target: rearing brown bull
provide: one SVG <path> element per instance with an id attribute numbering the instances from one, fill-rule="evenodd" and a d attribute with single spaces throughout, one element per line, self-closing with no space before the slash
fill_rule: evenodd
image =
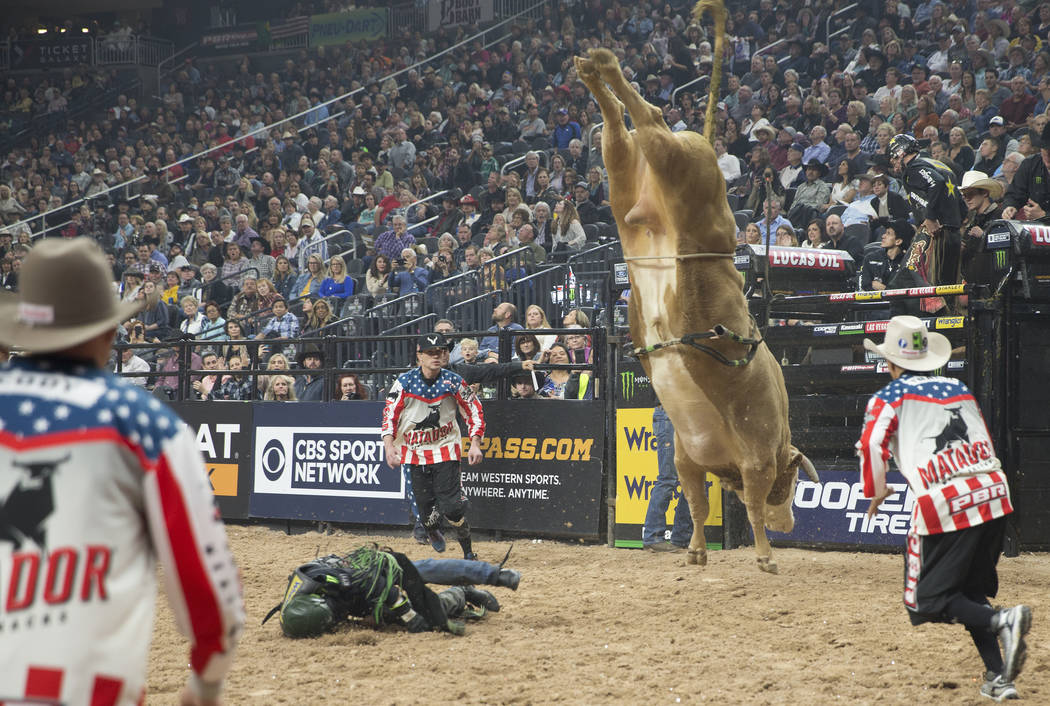
<path id="1" fill-rule="evenodd" d="M 788 400 L 780 365 L 760 339 L 742 292 L 742 281 L 734 266 L 735 224 L 711 141 L 714 131 L 716 94 L 709 95 L 705 137 L 690 131 L 671 133 L 659 109 L 646 102 L 627 82 L 613 53 L 600 48 L 574 60 L 578 73 L 597 100 L 604 120 L 602 150 L 610 187 L 610 198 L 632 284 L 629 312 L 630 331 L 642 363 L 675 429 L 675 462 L 696 530 L 690 543 L 689 563 L 707 564 L 703 528 L 708 512 L 704 474 L 711 472 L 743 499 L 754 534 L 760 570 L 777 572 L 765 529 L 789 533 L 795 524 L 791 508 L 799 464 L 816 481 L 812 464 L 792 445 L 788 419 Z M 712 13 L 716 27 L 712 88 L 720 85 L 726 11 L 721 0 L 701 0 L 693 10 L 697 21 L 705 9 Z M 623 117 L 625 104 L 636 130 L 628 132 Z"/>

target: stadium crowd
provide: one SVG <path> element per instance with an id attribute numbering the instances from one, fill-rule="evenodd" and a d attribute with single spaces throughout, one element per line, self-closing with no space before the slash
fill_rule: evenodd
<path id="1" fill-rule="evenodd" d="M 572 66 L 572 57 L 599 45 L 612 49 L 645 99 L 661 109 L 671 130 L 703 130 L 714 37 L 711 26 L 691 20 L 692 2 L 547 2 L 542 18 L 513 25 L 511 38 L 487 47 L 480 38 L 429 60 L 476 29 L 301 51 L 276 65 L 272 56 L 248 56 L 234 62 L 187 60 L 155 98 L 118 97 L 106 111 L 14 145 L 0 161 L 0 287 L 16 289 L 21 261 L 38 237 L 93 237 L 107 250 L 121 297 L 144 299 L 146 309 L 124 327 L 128 342 L 160 342 L 189 337 L 213 342 L 214 363 L 229 371 L 215 376 L 206 393 L 216 400 L 282 394 L 270 389 L 253 391 L 239 370 L 271 368 L 307 351 L 275 343 L 265 361 L 255 348 L 224 346 L 229 340 L 286 339 L 323 332 L 358 298 L 405 295 L 474 269 L 484 291 L 495 291 L 546 263 L 558 262 L 614 234 L 601 153 L 600 114 Z M 717 107 L 716 152 L 737 217 L 739 242 L 842 249 L 850 253 L 876 289 L 901 265 L 910 235 L 901 224 L 913 215 L 887 151 L 895 134 L 914 134 L 925 153 L 951 170 L 970 210 L 962 231 L 972 237 L 1001 214 L 1038 221 L 1050 212 L 1050 139 L 1046 111 L 1050 98 L 1050 3 L 1023 5 L 1012 0 L 870 1 L 837 13 L 847 2 L 760 0 L 731 6 L 724 81 Z M 6 78 L 5 114 L 58 114 L 108 78 L 83 67 L 63 73 Z M 555 338 L 540 336 L 533 355 L 561 356 Z M 169 348 L 154 363 L 154 372 L 176 370 L 178 359 Z M 151 364 L 125 351 L 124 368 Z"/>

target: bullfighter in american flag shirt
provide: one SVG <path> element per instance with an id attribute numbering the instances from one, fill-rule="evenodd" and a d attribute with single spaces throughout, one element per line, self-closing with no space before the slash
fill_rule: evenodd
<path id="1" fill-rule="evenodd" d="M 1013 682 L 1026 660 L 1025 634 L 1030 629 L 1031 611 L 1024 604 L 995 611 L 987 600 L 998 592 L 997 564 L 1005 533 L 1006 515 L 1012 512 L 1009 488 L 979 408 L 970 390 L 960 381 L 927 373 L 943 366 L 951 355 L 951 345 L 944 335 L 928 331 L 923 321 L 913 316 L 897 316 L 889 322 L 882 346 L 866 338 L 864 347 L 885 357 L 893 381 L 874 395 L 868 403 L 862 435 L 857 445 L 865 497 L 871 498 L 868 514 L 873 515 L 880 504 L 896 491 L 885 483 L 889 460 L 892 455 L 916 498 L 905 554 L 904 601 L 913 625 L 929 622 L 959 622 L 967 628 L 987 669 L 981 694 L 999 701 L 1019 697 Z"/>
<path id="2" fill-rule="evenodd" d="M 190 638 L 190 677 L 179 703 L 198 706 L 216 705 L 245 620 L 240 581 L 194 434 L 170 409 L 145 391 L 107 372 L 115 328 L 139 307 L 118 303 L 111 286 L 111 271 L 100 248 L 89 238 L 43 240 L 25 259 L 19 295 L 0 296 L 0 345 L 21 348 L 25 354 L 0 368 L 0 704 L 64 704 L 68 706 L 108 706 L 143 704 L 159 562 L 163 563 L 167 597 L 180 630 Z"/>
<path id="3" fill-rule="evenodd" d="M 383 413 L 381 430 L 388 464 L 395 469 L 402 463 L 409 466 L 412 487 L 427 536 L 436 551 L 444 552 L 446 544 L 440 528 L 442 514 L 454 530 L 466 559 L 476 559 L 471 543 L 470 528 L 465 515 L 465 498 L 462 491 L 460 470 L 461 448 L 461 433 L 457 419 L 457 410 L 465 418 L 471 443 L 467 461 L 472 465 L 480 463 L 483 456 L 479 446 L 485 429 L 481 403 L 460 375 L 443 367 L 449 359 L 449 341 L 442 333 L 428 333 L 418 338 L 417 355 L 418 367 L 399 376 L 388 392 Z"/>

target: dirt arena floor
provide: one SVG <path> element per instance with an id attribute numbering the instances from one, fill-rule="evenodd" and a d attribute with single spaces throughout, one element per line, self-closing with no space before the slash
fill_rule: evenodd
<path id="1" fill-rule="evenodd" d="M 226 692 L 226 704 L 360 703 L 627 704 L 723 703 L 728 704 L 986 704 L 978 694 L 980 661 L 962 626 L 910 626 L 900 601 L 902 559 L 896 555 L 777 549 L 780 575 L 759 573 L 750 549 L 710 552 L 706 569 L 685 565 L 684 556 L 548 541 L 516 540 L 509 565 L 524 572 L 518 592 L 494 588 L 503 610 L 469 626 L 464 638 L 442 633 L 411 635 L 396 628 L 374 629 L 350 624 L 323 638 L 295 641 L 284 638 L 275 619 L 260 628 L 262 617 L 282 597 L 290 567 L 319 553 L 344 552 L 373 540 L 418 558 L 434 554 L 408 537 L 316 532 L 294 535 L 258 526 L 232 526 L 228 533 L 243 572 L 248 624 Z M 1016 684 L 1027 703 L 1050 704 L 1050 555 L 1024 554 L 1000 563 L 1000 604 L 1027 603 L 1035 610 L 1027 666 Z M 149 703 L 172 704 L 186 676 L 187 650 L 163 601 L 158 613 L 150 665 Z M 500 561 L 509 543 L 482 541 L 475 545 L 482 558 Z"/>

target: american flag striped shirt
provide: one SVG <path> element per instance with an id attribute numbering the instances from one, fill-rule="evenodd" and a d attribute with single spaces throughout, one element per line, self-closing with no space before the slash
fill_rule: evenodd
<path id="1" fill-rule="evenodd" d="M 166 406 L 141 389 L 103 371 L 55 358 L 18 358 L 0 369 L 0 690 L 0 703 L 61 703 L 70 706 L 111 706 L 143 702 L 156 593 L 157 561 L 163 563 L 166 594 L 179 629 L 190 638 L 190 669 L 203 683 L 220 684 L 229 669 L 244 620 L 240 581 L 194 433 Z"/>
<path id="2" fill-rule="evenodd" d="M 402 463 L 413 465 L 424 465 L 461 459 L 461 432 L 457 419 L 457 410 L 467 423 L 469 437 L 483 437 L 485 428 L 481 402 L 459 374 L 444 368 L 435 380 L 429 381 L 424 378 L 419 367 L 399 376 L 388 392 L 382 417 L 381 436 L 394 436 L 394 443 L 401 447 Z"/>
<path id="3" fill-rule="evenodd" d="M 1008 482 L 1002 470 L 976 400 L 965 384 L 950 378 L 905 373 L 869 399 L 861 438 L 857 445 L 865 497 L 874 497 L 885 489 L 889 458 L 893 457 L 916 497 L 911 523 L 913 531 L 920 535 L 938 534 L 967 528 L 1012 513 Z"/>

